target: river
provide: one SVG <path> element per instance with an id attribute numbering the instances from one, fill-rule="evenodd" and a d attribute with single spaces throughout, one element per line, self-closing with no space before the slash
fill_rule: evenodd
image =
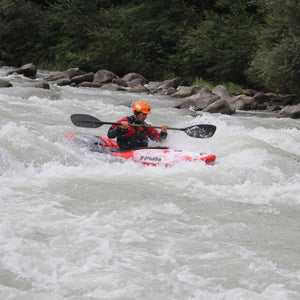
<path id="1" fill-rule="evenodd" d="M 6 76 L 8 68 L 2 67 L 0 71 L 0 78 L 10 81 L 14 86 L 0 90 L 0 299 L 56 300 L 119 299 L 167 300 L 174 299 L 300 299 L 300 120 L 280 119 L 271 114 L 240 113 L 230 116 L 215 114 L 200 114 L 193 118 L 189 111 L 174 109 L 177 100 L 165 96 L 105 91 L 94 88 L 80 88 L 51 86 L 50 90 L 33 87 L 48 71 L 39 71 L 35 81 L 17 75 Z M 70 115 L 76 113 L 92 115 L 104 121 L 114 121 L 131 114 L 131 105 L 138 100 L 145 100 L 152 106 L 152 113 L 147 120 L 153 125 L 165 124 L 175 127 L 184 127 L 205 123 L 217 125 L 215 136 L 208 139 L 191 138 L 183 132 L 170 130 L 166 146 L 196 152 L 214 153 L 218 157 L 212 166 L 201 163 L 182 163 L 171 168 L 143 166 L 89 151 L 67 141 L 65 137 L 68 132 L 82 132 L 106 136 L 108 125 L 93 129 L 75 127 L 70 120 Z"/>

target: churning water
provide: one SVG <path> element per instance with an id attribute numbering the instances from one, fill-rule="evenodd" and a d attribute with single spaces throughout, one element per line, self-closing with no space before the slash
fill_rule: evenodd
<path id="1" fill-rule="evenodd" d="M 0 77 L 12 81 L 14 88 L 0 88 L 0 299 L 73 299 L 155 299 L 300 299 L 300 120 L 280 119 L 270 115 L 237 114 L 233 116 L 205 114 L 191 118 L 190 112 L 173 108 L 178 100 L 162 96 L 103 91 L 91 88 L 56 87 L 46 90 L 34 87 L 35 81 L 16 75 L 6 76 L 8 68 L 0 68 Z M 211 139 L 194 139 L 179 131 L 170 131 L 166 146 L 196 152 L 215 153 L 217 157 L 215 165 L 200 163 L 183 163 L 171 168 L 141 166 L 130 161 L 117 160 L 79 147 L 67 141 L 65 135 L 69 132 L 82 132 L 107 136 L 107 125 L 94 129 L 77 128 L 70 122 L 70 115 L 76 113 L 90 114 L 104 121 L 114 121 L 132 113 L 130 108 L 135 100 L 149 101 L 153 112 L 147 119 L 153 125 L 165 124 L 175 127 L 184 127 L 204 123 L 217 125 L 217 131 Z M 39 78 L 47 73 L 39 72 Z"/>

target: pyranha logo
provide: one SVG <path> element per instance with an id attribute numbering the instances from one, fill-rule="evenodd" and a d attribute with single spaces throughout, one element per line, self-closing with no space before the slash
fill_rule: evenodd
<path id="1" fill-rule="evenodd" d="M 159 157 L 142 156 L 140 157 L 141 161 L 153 161 L 160 162 L 162 159 Z"/>

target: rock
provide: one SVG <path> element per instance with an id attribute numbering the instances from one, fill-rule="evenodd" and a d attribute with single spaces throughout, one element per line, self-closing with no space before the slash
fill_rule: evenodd
<path id="1" fill-rule="evenodd" d="M 24 75 L 25 77 L 34 78 L 36 77 L 37 70 L 35 66 L 31 63 L 28 63 L 15 70 L 11 71 L 9 71 L 7 75 L 12 75 L 10 74 L 16 73 Z"/>
<path id="2" fill-rule="evenodd" d="M 71 78 L 71 83 L 75 83 L 78 84 L 82 82 L 93 82 L 94 78 L 94 73 L 92 72 L 88 73 L 86 73 L 82 75 L 75 76 Z"/>
<path id="3" fill-rule="evenodd" d="M 125 87 L 118 86 L 117 84 L 111 83 L 106 83 L 108 84 L 104 84 L 99 88 L 102 90 L 120 91 L 127 91 Z"/>
<path id="4" fill-rule="evenodd" d="M 133 88 L 138 86 L 142 86 L 144 85 L 142 80 L 141 78 L 137 78 L 132 80 L 128 82 L 127 81 L 127 86 Z"/>
<path id="5" fill-rule="evenodd" d="M 114 78 L 112 81 L 112 83 L 114 83 L 120 86 L 127 87 L 128 85 L 127 86 L 127 81 L 123 79 L 119 78 Z"/>
<path id="6" fill-rule="evenodd" d="M 73 77 L 82 75 L 86 73 L 78 68 L 71 68 L 69 69 L 64 71 L 58 72 L 56 72 L 50 75 L 45 77 L 45 80 L 50 81 L 56 81 L 63 78 L 72 79 Z"/>
<path id="7" fill-rule="evenodd" d="M 281 95 L 283 99 L 283 105 L 296 105 L 300 103 L 300 96 L 295 94 L 289 94 L 285 95 Z"/>
<path id="8" fill-rule="evenodd" d="M 279 113 L 279 117 L 294 118 L 300 118 L 300 104 L 296 104 L 298 105 L 287 106 L 280 110 Z"/>
<path id="9" fill-rule="evenodd" d="M 142 85 L 144 85 L 149 82 L 148 81 L 145 77 L 140 74 L 132 72 L 133 73 L 129 73 L 123 76 L 122 79 L 126 81 L 127 82 L 129 82 L 136 79 L 141 79 Z"/>
<path id="10" fill-rule="evenodd" d="M 48 83 L 44 82 L 39 82 L 41 83 L 38 83 L 34 85 L 36 88 L 49 89 L 50 89 L 50 85 Z"/>
<path id="11" fill-rule="evenodd" d="M 252 97 L 259 91 L 252 89 L 245 89 L 247 90 L 243 90 L 243 94 L 247 95 L 248 96 L 252 96 Z"/>
<path id="12" fill-rule="evenodd" d="M 272 103 L 276 102 L 278 104 L 282 102 L 282 97 L 281 97 L 277 94 L 269 92 L 270 93 L 265 93 L 265 94 Z"/>
<path id="13" fill-rule="evenodd" d="M 233 110 L 249 110 L 255 108 L 257 105 L 253 97 L 242 94 L 241 95 L 235 96 L 228 100 L 227 101 L 230 105 Z"/>
<path id="14" fill-rule="evenodd" d="M 219 96 L 221 100 L 222 99 L 227 101 L 229 100 L 233 97 L 232 96 L 226 87 L 222 85 L 219 85 L 215 87 L 212 91 L 212 93 L 213 93 Z"/>
<path id="15" fill-rule="evenodd" d="M 56 81 L 63 78 L 67 78 L 65 73 L 63 72 L 57 72 L 55 73 L 45 77 L 44 79 L 48 81 Z"/>
<path id="16" fill-rule="evenodd" d="M 112 82 L 113 79 L 118 78 L 118 76 L 112 72 L 107 70 L 100 70 L 95 73 L 93 82 L 103 84 L 101 83 L 105 83 Z"/>
<path id="17" fill-rule="evenodd" d="M 207 106 L 220 99 L 220 97 L 210 92 L 207 88 L 204 88 L 199 91 L 201 92 L 186 98 L 179 104 L 174 107 L 182 109 L 186 108 L 187 109 L 191 107 L 196 110 L 201 110 L 205 108 Z"/>
<path id="18" fill-rule="evenodd" d="M 166 92 L 167 95 L 169 95 L 173 96 L 174 92 L 175 94 L 177 90 L 173 87 L 170 87 Z"/>
<path id="19" fill-rule="evenodd" d="M 180 78 L 172 78 L 174 79 L 167 80 L 162 82 L 155 86 L 151 88 L 151 91 L 155 93 L 156 92 L 164 90 L 168 90 L 170 87 L 174 87 L 176 89 L 179 85 L 181 81 Z"/>
<path id="20" fill-rule="evenodd" d="M 1 79 L 0 80 L 0 88 L 7 87 L 12 87 L 13 85 L 9 82 L 5 80 Z"/>
<path id="21" fill-rule="evenodd" d="M 230 115 L 234 113 L 235 111 L 236 110 L 232 109 L 227 101 L 223 99 L 220 99 L 218 100 L 204 108 L 203 111 L 204 112 L 214 113 L 218 113 Z"/>
<path id="22" fill-rule="evenodd" d="M 23 65 L 19 70 L 18 74 L 23 74 L 25 77 L 34 78 L 36 77 L 37 70 L 36 66 L 31 63 L 30 63 Z"/>
<path id="23" fill-rule="evenodd" d="M 259 92 L 255 94 L 253 98 L 254 98 L 254 99 L 257 104 L 261 104 L 265 103 L 269 101 L 269 99 L 265 94 L 264 92 Z"/>
<path id="24" fill-rule="evenodd" d="M 260 110 L 266 110 L 268 106 L 269 103 L 267 101 L 266 103 L 258 104 L 257 105 L 255 109 Z"/>
<path id="25" fill-rule="evenodd" d="M 265 94 L 271 102 L 275 105 L 284 105 L 282 106 L 291 105 L 295 105 L 300 103 L 300 98 L 298 95 L 294 94 L 286 94 L 286 95 L 271 93 L 265 93 Z"/>
<path id="26" fill-rule="evenodd" d="M 271 112 L 278 111 L 279 111 L 283 108 L 282 107 L 278 105 L 269 105 L 268 107 L 267 105 L 267 109 L 266 107 L 267 111 Z"/>
<path id="27" fill-rule="evenodd" d="M 98 83 L 92 82 L 82 82 L 80 83 L 76 86 L 81 87 L 86 87 L 99 88 L 103 85 Z"/>
<path id="28" fill-rule="evenodd" d="M 125 89 L 129 92 L 140 93 L 151 93 L 151 91 L 146 87 L 142 85 L 139 85 L 131 88 L 129 87 Z"/>
<path id="29" fill-rule="evenodd" d="M 57 86 L 61 86 L 70 85 L 71 84 L 71 80 L 67 78 L 63 78 L 59 79 L 55 81 L 54 80 L 54 84 L 59 85 Z"/>
<path id="30" fill-rule="evenodd" d="M 186 86 L 179 88 L 176 92 L 172 94 L 172 97 L 180 98 L 184 98 L 198 93 L 201 91 L 201 87 L 199 86 Z"/>

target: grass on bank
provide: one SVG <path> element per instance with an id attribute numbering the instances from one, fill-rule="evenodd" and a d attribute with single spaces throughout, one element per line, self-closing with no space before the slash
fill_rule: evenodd
<path id="1" fill-rule="evenodd" d="M 204 80 L 201 76 L 200 78 L 197 77 L 194 81 L 192 85 L 197 85 L 203 88 L 205 87 L 209 89 L 210 91 L 213 90 L 216 85 L 218 85 L 218 84 Z M 230 82 L 225 82 L 227 83 L 219 83 L 222 85 L 226 87 L 230 93 L 234 94 L 238 94 L 243 93 L 243 89 L 244 90 L 240 85 Z"/>

